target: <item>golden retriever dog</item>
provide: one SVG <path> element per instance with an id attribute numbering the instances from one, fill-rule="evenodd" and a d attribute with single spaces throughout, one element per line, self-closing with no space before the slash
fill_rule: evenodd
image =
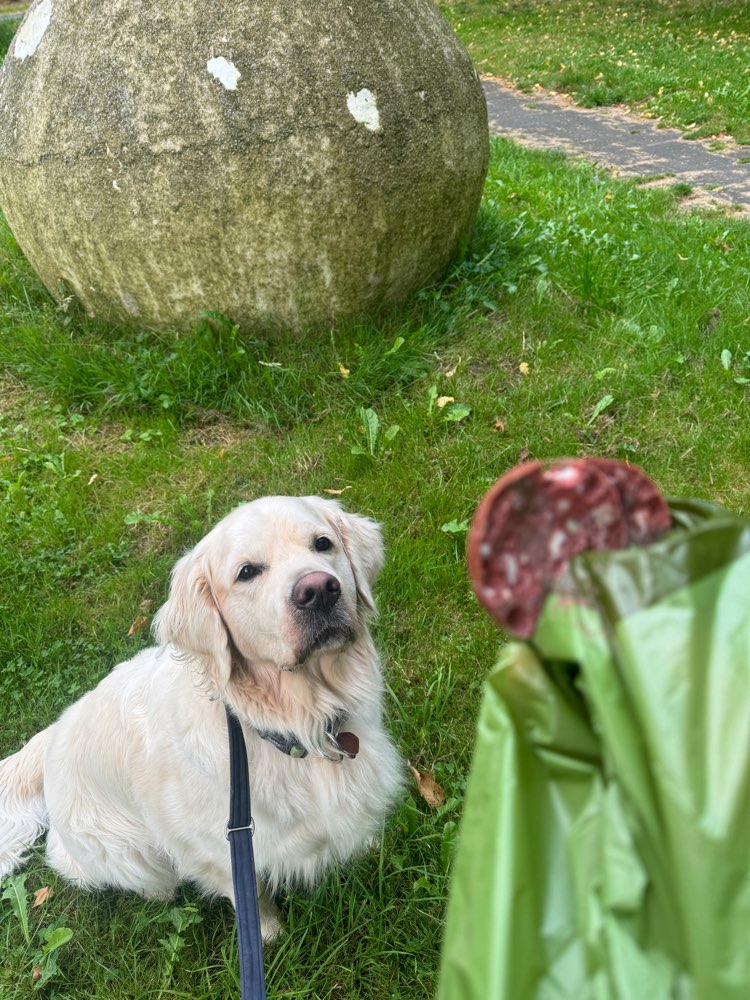
<path id="1" fill-rule="evenodd" d="M 289 881 L 312 885 L 330 866 L 345 861 L 371 844 L 403 784 L 402 764 L 383 726 L 381 667 L 366 623 L 374 608 L 371 588 L 384 559 L 380 528 L 370 519 L 343 511 L 337 502 L 313 497 L 263 497 L 231 512 L 174 566 L 168 599 L 155 618 L 154 631 L 159 643 L 120 665 L 15 754 L 0 763 L 0 877 L 14 871 L 46 828 L 46 857 L 54 869 L 83 888 L 110 887 L 168 899 L 185 879 L 209 894 L 233 898 L 229 845 L 225 836 L 229 791 L 226 705 L 241 721 L 248 753 L 263 937 L 272 940 L 281 925 L 270 895 Z"/>

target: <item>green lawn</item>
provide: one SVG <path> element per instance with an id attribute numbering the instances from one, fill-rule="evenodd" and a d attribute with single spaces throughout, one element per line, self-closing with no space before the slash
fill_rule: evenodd
<path id="1" fill-rule="evenodd" d="M 745 2 L 704 0 L 512 0 L 441 0 L 441 5 L 468 48 L 480 72 L 492 74 L 529 91 L 536 87 L 567 93 L 584 106 L 623 104 L 638 112 L 684 130 L 691 137 L 727 134 L 742 143 L 750 143 L 750 10 Z"/>
<path id="2" fill-rule="evenodd" d="M 127 635 L 146 601 L 163 601 L 174 559 L 238 502 L 266 493 L 339 491 L 347 507 L 383 522 L 390 557 L 378 588 L 381 614 L 375 632 L 387 666 L 389 722 L 402 754 L 445 786 L 446 804 L 434 811 L 412 790 L 385 828 L 381 846 L 307 896 L 292 892 L 282 901 L 288 932 L 266 958 L 271 996 L 315 1000 L 425 1000 L 434 988 L 451 853 L 465 786 L 481 684 L 500 638 L 471 595 L 464 568 L 464 527 L 489 483 L 521 458 L 597 453 L 639 463 L 670 493 L 698 495 L 750 513 L 748 389 L 750 372 L 750 230 L 741 217 L 680 212 L 681 188 L 645 190 L 587 166 L 496 140 L 481 214 L 471 245 L 443 282 L 423 291 L 399 313 L 306 338 L 265 342 L 215 316 L 184 336 L 108 328 L 53 304 L 4 229 L 0 243 L 0 608 L 0 753 L 10 752 L 122 659 L 148 642 L 146 630 Z M 236 989 L 233 917 L 226 904 L 202 902 L 190 889 L 172 906 L 105 893 L 87 896 L 64 885 L 36 859 L 25 877 L 0 888 L 0 999 L 34 997 L 33 968 L 49 977 L 43 994 L 63 1000 L 229 996 Z M 55 891 L 23 920 L 32 893 L 47 885 Z"/>

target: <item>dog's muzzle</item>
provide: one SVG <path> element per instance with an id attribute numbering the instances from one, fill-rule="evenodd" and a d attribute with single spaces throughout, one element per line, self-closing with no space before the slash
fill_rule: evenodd
<path id="1" fill-rule="evenodd" d="M 325 572 L 318 571 L 304 575 L 293 586 L 290 599 L 301 643 L 296 665 L 301 666 L 314 652 L 328 648 L 341 647 L 355 640 L 354 624 L 341 595 L 341 585 L 337 578 Z"/>

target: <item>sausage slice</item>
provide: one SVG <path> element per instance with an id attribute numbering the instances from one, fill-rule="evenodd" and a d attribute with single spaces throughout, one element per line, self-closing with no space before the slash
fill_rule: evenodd
<path id="1" fill-rule="evenodd" d="M 571 557 L 584 550 L 619 550 L 630 544 L 647 545 L 670 527 L 670 511 L 655 485 L 639 468 L 609 459 L 566 459 L 547 465 L 535 461 L 522 464 L 500 478 L 481 501 L 469 531 L 467 556 L 470 576 L 478 599 L 501 626 L 518 638 L 530 638 L 547 595 L 563 573 Z"/>

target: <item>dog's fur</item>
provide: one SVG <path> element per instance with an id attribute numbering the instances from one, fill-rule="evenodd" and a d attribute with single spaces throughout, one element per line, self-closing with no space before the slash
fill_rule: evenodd
<path id="1" fill-rule="evenodd" d="M 48 828 L 47 859 L 58 872 L 85 888 L 110 886 L 152 897 L 169 897 L 182 880 L 194 882 L 206 892 L 233 898 L 229 851 L 225 835 L 229 785 L 225 703 L 242 721 L 249 757 L 256 865 L 262 887 L 261 910 L 264 938 L 271 939 L 280 927 L 269 894 L 291 880 L 311 884 L 331 865 L 349 859 L 375 837 L 402 784 L 402 765 L 382 725 L 380 666 L 366 622 L 374 606 L 370 588 L 384 561 L 379 527 L 367 518 L 343 512 L 337 502 L 315 498 L 265 497 L 235 509 L 175 565 L 168 600 L 156 616 L 154 628 L 160 643 L 122 664 L 18 752 L 0 763 L 0 877 L 20 866 L 30 845 Z M 340 583 L 340 597 L 329 610 L 299 609 L 292 599 L 296 581 L 322 571 Z M 357 757 L 337 763 L 323 757 L 326 720 L 340 715 L 361 743 Z M 302 760 L 287 755 L 258 734 L 269 730 L 291 735 L 310 752 Z M 262 568 L 254 579 L 237 579 L 243 565 Z M 321 536 L 333 543 L 327 552 L 315 549 Z"/>

